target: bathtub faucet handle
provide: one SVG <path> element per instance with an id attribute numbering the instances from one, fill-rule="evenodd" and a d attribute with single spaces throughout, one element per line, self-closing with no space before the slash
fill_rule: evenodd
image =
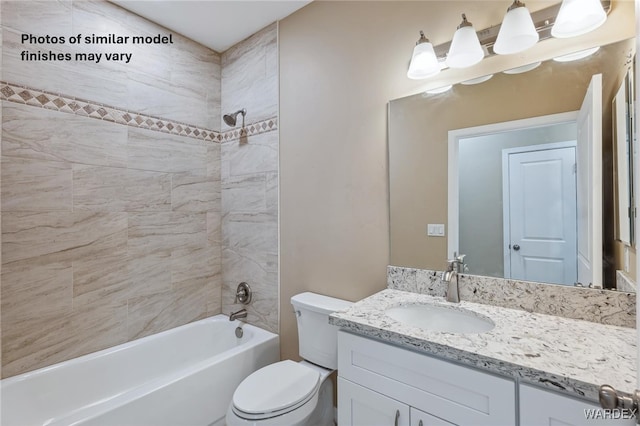
<path id="1" fill-rule="evenodd" d="M 252 298 L 252 292 L 250 286 L 245 282 L 241 282 L 237 287 L 234 303 L 241 303 L 246 305 L 250 303 Z"/>

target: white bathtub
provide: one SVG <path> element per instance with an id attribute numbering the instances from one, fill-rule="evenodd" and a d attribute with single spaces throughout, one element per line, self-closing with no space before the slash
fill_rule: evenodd
<path id="1" fill-rule="evenodd" d="M 0 381 L 0 422 L 3 426 L 60 425 L 160 426 L 224 424 L 224 417 L 234 391 L 238 384 L 253 371 L 279 360 L 279 339 L 277 335 L 250 325 L 243 325 L 244 337 L 236 338 L 235 329 L 241 322 L 230 322 L 225 315 L 213 317 L 34 371 Z"/>

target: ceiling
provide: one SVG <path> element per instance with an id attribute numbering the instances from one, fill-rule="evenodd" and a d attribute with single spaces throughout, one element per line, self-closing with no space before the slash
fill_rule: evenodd
<path id="1" fill-rule="evenodd" d="M 207 0 L 162 0 L 158 1 L 140 0 L 110 0 L 115 4 L 187 37 L 218 52 L 222 52 L 270 24 L 287 16 L 311 2 L 311 0 Z"/>

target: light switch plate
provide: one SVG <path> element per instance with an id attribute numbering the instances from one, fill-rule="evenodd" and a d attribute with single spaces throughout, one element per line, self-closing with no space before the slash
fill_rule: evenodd
<path id="1" fill-rule="evenodd" d="M 429 236 L 433 236 L 444 237 L 445 235 L 445 225 L 443 224 L 428 224 L 427 227 L 427 235 Z"/>

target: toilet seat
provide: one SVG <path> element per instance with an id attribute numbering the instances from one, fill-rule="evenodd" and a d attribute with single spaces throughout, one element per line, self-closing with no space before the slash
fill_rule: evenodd
<path id="1" fill-rule="evenodd" d="M 242 381 L 234 393 L 232 408 L 235 414 L 242 418 L 250 420 L 259 420 L 279 416 L 295 410 L 308 402 L 316 396 L 321 383 L 321 376 L 319 372 L 304 365 L 290 360 L 286 360 L 269 365 L 253 373 Z"/>

